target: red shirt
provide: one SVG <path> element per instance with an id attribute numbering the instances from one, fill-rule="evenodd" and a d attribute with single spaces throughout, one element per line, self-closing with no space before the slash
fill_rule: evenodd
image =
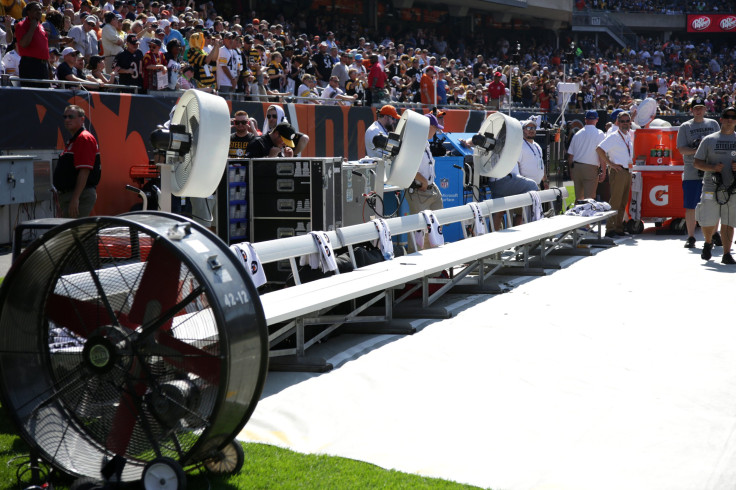
<path id="1" fill-rule="evenodd" d="M 435 98 L 434 83 L 433 78 L 425 73 L 422 76 L 420 80 L 421 100 L 421 104 L 429 104 L 433 105 L 436 104 Z"/>
<path id="2" fill-rule="evenodd" d="M 74 165 L 77 170 L 86 168 L 92 170 L 95 163 L 96 156 L 99 151 L 97 142 L 94 136 L 86 129 L 82 129 L 78 136 L 69 144 L 61 154 L 72 153 L 74 158 Z"/>
<path id="3" fill-rule="evenodd" d="M 142 62 L 142 68 L 145 75 L 143 77 L 143 85 L 144 89 L 148 89 L 151 81 L 157 72 L 154 70 L 147 70 L 148 66 L 160 64 L 161 65 L 166 66 L 166 62 L 163 53 L 154 54 L 152 51 L 148 51 L 144 56 Z"/>
<path id="4" fill-rule="evenodd" d="M 18 54 L 22 57 L 30 57 L 45 60 L 49 60 L 49 54 L 48 35 L 41 24 L 39 23 L 28 46 L 24 48 L 20 46 L 20 39 L 27 33 L 30 28 L 30 22 L 28 18 L 25 19 L 15 24 L 15 37 L 18 41 L 16 47 Z"/>
<path id="5" fill-rule="evenodd" d="M 488 95 L 489 99 L 497 99 L 501 98 L 505 96 L 505 84 L 499 80 L 498 82 L 494 80 L 489 84 L 488 89 Z"/>
<path id="6" fill-rule="evenodd" d="M 387 81 L 388 77 L 381 67 L 380 63 L 375 63 L 371 68 L 368 77 L 368 82 L 369 88 L 385 88 L 385 82 Z"/>

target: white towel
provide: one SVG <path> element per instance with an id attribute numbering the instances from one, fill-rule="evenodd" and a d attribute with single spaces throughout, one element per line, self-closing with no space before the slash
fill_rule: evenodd
<path id="1" fill-rule="evenodd" d="M 535 221 L 541 219 L 542 215 L 542 206 L 538 191 L 530 191 L 529 193 L 532 198 L 532 204 L 531 221 Z"/>
<path id="2" fill-rule="evenodd" d="M 611 208 L 610 204 L 606 202 L 599 202 L 592 199 L 587 199 L 565 212 L 566 215 L 572 215 L 586 217 L 601 215 L 605 212 L 610 210 Z"/>
<path id="3" fill-rule="evenodd" d="M 256 251 L 249 242 L 242 242 L 230 246 L 230 249 L 233 251 L 240 261 L 250 273 L 250 276 L 255 286 L 258 287 L 266 283 L 267 281 L 261 262 Z"/>
<path id="4" fill-rule="evenodd" d="M 310 234 L 314 240 L 319 252 L 303 256 L 300 259 L 300 265 L 304 265 L 308 263 L 312 269 L 321 268 L 323 272 L 337 271 L 337 265 L 330 239 L 326 232 L 322 231 L 312 231 Z"/>
<path id="5" fill-rule="evenodd" d="M 473 229 L 473 236 L 477 236 L 485 234 L 487 232 L 485 222 L 479 206 L 477 202 L 472 202 L 467 204 L 472 211 L 474 216 Z"/>
<path id="6" fill-rule="evenodd" d="M 426 234 L 429 234 L 429 243 L 432 248 L 443 245 L 444 243 L 444 238 L 442 232 L 442 228 L 432 210 L 425 210 L 418 213 L 424 217 L 426 228 L 415 232 L 415 238 L 417 249 L 419 250 L 423 248 L 424 240 Z"/>
<path id="7" fill-rule="evenodd" d="M 379 247 L 385 260 L 390 260 L 394 258 L 394 253 L 390 230 L 386 222 L 380 218 L 372 220 L 372 221 L 378 232 L 379 240 Z"/>

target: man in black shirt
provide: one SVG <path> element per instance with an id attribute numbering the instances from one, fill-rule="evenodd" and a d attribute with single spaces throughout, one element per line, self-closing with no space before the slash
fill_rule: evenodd
<path id="1" fill-rule="evenodd" d="M 113 66 L 117 68 L 119 75 L 121 85 L 129 85 L 143 88 L 142 67 L 143 54 L 138 48 L 138 42 L 136 34 L 129 34 L 126 39 L 126 49 L 118 54 L 115 58 Z"/>
<path id="2" fill-rule="evenodd" d="M 57 68 L 57 79 L 60 80 L 83 82 L 85 81 L 83 72 L 76 67 L 77 57 L 81 55 L 79 51 L 71 47 L 67 47 L 62 51 L 63 61 Z"/>
<path id="3" fill-rule="evenodd" d="M 295 146 L 295 141 L 296 132 L 292 126 L 287 122 L 281 122 L 269 133 L 265 134 L 254 139 L 249 144 L 246 151 L 246 158 L 283 157 L 289 157 L 293 156 L 293 149 Z"/>
<path id="4" fill-rule="evenodd" d="M 235 132 L 231 134 L 228 158 L 244 158 L 247 152 L 249 144 L 257 137 L 256 129 L 245 111 L 237 111 L 234 116 L 234 124 Z"/>

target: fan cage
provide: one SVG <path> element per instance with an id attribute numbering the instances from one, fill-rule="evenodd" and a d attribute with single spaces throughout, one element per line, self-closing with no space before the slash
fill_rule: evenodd
<path id="1" fill-rule="evenodd" d="M 16 422 L 24 439 L 54 466 L 71 475 L 99 477 L 102 463 L 118 453 L 127 459 L 123 481 L 137 480 L 146 463 L 160 456 L 172 457 L 185 465 L 204 460 L 232 440 L 249 418 L 261 393 L 267 366 L 267 333 L 258 295 L 243 267 L 220 240 L 205 229 L 178 216 L 157 213 L 135 213 L 122 218 L 87 218 L 53 229 L 29 247 L 9 273 L 0 291 L 0 373 L 3 404 Z M 186 226 L 191 234 L 182 240 L 167 239 L 168 230 Z M 243 303 L 223 305 L 223 300 L 234 290 Z M 203 255 L 217 258 L 219 268 L 208 267 Z M 177 311 L 168 319 L 167 310 Z"/>

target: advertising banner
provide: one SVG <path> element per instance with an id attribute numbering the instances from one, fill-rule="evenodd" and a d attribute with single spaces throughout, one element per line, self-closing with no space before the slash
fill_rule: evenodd
<path id="1" fill-rule="evenodd" d="M 687 15 L 687 32 L 722 33 L 728 33 L 736 31 L 736 15 L 732 14 L 704 14 L 692 15 Z"/>

